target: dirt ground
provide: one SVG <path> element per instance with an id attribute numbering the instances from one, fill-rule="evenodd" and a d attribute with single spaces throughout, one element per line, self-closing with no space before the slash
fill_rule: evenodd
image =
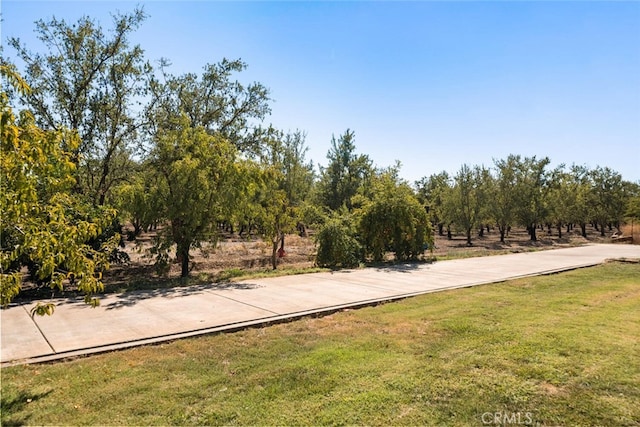
<path id="1" fill-rule="evenodd" d="M 606 230 L 605 237 L 600 237 L 600 232 L 588 226 L 586 239 L 580 235 L 579 228 L 568 233 L 563 229 L 563 238 L 558 238 L 556 229 L 549 235 L 547 230 L 538 230 L 536 243 L 531 241 L 525 229 L 512 228 L 504 244 L 500 243 L 498 229 L 493 229 L 479 238 L 476 232 L 473 238 L 473 246 L 467 247 L 465 238 L 461 233 L 453 235 L 451 240 L 444 236 L 435 235 L 435 248 L 433 252 L 426 251 L 425 256 L 441 259 L 487 255 L 493 253 L 512 253 L 574 246 L 589 243 L 611 242 L 615 240 L 612 236 L 617 230 Z M 215 247 L 207 246 L 201 251 L 192 251 L 192 274 L 204 273 L 211 276 L 233 269 L 258 271 L 270 269 L 271 244 L 256 238 L 247 239 L 236 235 L 226 235 Z M 133 277 L 143 275 L 152 280 L 158 276 L 153 267 L 153 260 L 146 254 L 155 233 L 144 233 L 134 242 L 126 242 L 125 250 L 129 255 L 131 260 L 128 265 L 114 265 L 104 276 L 105 284 L 125 282 Z M 279 269 L 292 268 L 308 268 L 314 266 L 316 249 L 313 236 L 303 237 L 296 235 L 287 235 L 285 239 L 285 256 L 279 259 Z M 171 266 L 168 277 L 179 277 L 180 267 L 175 261 Z M 640 224 L 636 224 L 634 230 L 635 242 L 640 242 Z M 631 231 L 629 225 L 622 228 L 623 235 L 631 236 Z M 393 255 L 389 254 L 388 259 L 392 261 Z"/>

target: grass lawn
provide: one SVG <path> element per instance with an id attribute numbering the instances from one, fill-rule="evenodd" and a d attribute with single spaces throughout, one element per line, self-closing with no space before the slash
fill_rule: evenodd
<path id="1" fill-rule="evenodd" d="M 388 304 L 230 334 L 213 335 L 50 364 L 2 368 L 2 425 L 23 424 L 177 425 L 182 424 L 302 425 L 348 424 L 393 425 L 490 425 L 498 420 L 507 423 L 554 425 L 640 425 L 640 264 L 611 264 L 559 274 L 431 294 Z"/>

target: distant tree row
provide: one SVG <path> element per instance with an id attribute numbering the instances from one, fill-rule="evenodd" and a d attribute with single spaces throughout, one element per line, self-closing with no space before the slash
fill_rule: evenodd
<path id="1" fill-rule="evenodd" d="M 21 73 L 9 59 L 2 57 L 2 176 L 0 182 L 1 303 L 6 306 L 21 290 L 24 268 L 39 285 L 59 288 L 72 283 L 87 295 L 87 302 L 98 304 L 92 295 L 102 290 L 101 273 L 113 262 L 127 261 L 121 249 L 123 224 L 131 223 L 130 239 L 151 228 L 158 230 L 151 251 L 161 271 L 172 262 L 180 262 L 182 276 L 189 275 L 192 251 L 217 242 L 223 230 L 246 236 L 258 236 L 271 244 L 271 260 L 274 270 L 287 233 L 305 234 L 308 227 L 315 228 L 318 247 L 317 264 L 335 267 L 353 266 L 365 260 L 382 261 L 389 252 L 399 260 L 419 258 L 433 242 L 432 225 L 440 232 L 464 229 L 471 244 L 473 230 L 496 224 L 504 240 L 509 226 L 526 225 L 534 240 L 538 225 L 561 226 L 593 222 L 601 228 L 619 223 L 627 210 L 638 217 L 638 185 L 624 182 L 618 174 L 606 168 L 591 170 L 580 168 L 547 170 L 549 160 L 512 156 L 489 169 L 465 166 L 452 178 L 445 172 L 422 179 L 414 188 L 399 177 L 400 164 L 385 169 L 374 166 L 367 155 L 356 153 L 355 133 L 349 130 L 331 141 L 327 166 L 317 168 L 305 158 L 307 150 L 304 131 L 281 131 L 263 123 L 270 112 L 269 90 L 260 83 L 243 84 L 235 77 L 247 67 L 241 60 L 226 60 L 206 65 L 201 73 L 171 74 L 169 60 L 163 59 L 154 67 L 145 57 L 142 47 L 130 45 L 129 37 L 147 18 L 141 8 L 129 14 L 114 15 L 112 27 L 106 32 L 88 16 L 71 25 L 58 19 L 36 21 L 36 31 L 44 49 L 35 53 L 17 39 L 8 40 L 23 65 Z M 49 305 L 37 308 L 42 313 L 51 311 Z"/>
<path id="2" fill-rule="evenodd" d="M 526 157 L 511 155 L 506 159 L 495 160 L 493 168 L 463 165 L 456 175 L 450 176 L 446 171 L 426 177 L 415 183 L 419 198 L 429 210 L 430 219 L 442 236 L 445 231 L 450 239 L 452 230 L 461 230 L 465 232 L 468 246 L 472 244 L 472 237 L 476 229 L 481 236 L 485 227 L 497 227 L 500 234 L 500 241 L 504 243 L 509 229 L 515 226 L 526 227 L 532 241 L 537 240 L 537 230 L 541 227 L 546 227 L 549 233 L 554 229 L 561 239 L 564 227 L 568 233 L 574 226 L 580 227 L 582 236 L 586 237 L 586 224 L 592 224 L 605 237 L 605 229 L 619 228 L 626 217 L 639 217 L 637 205 L 640 195 L 640 184 L 623 180 L 620 174 L 606 167 L 597 167 L 593 169 L 575 165 L 567 168 L 563 165 L 549 170 L 550 159 L 546 158 Z"/>

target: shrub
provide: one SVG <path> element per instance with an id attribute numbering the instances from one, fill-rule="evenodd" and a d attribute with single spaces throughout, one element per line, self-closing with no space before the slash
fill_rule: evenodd
<path id="1" fill-rule="evenodd" d="M 353 267 L 358 265 L 362 257 L 362 251 L 361 246 L 355 236 L 353 228 L 346 217 L 339 217 L 331 219 L 323 225 L 316 236 L 316 241 L 318 245 L 318 251 L 316 260 L 317 266 L 334 268 L 339 267 Z"/>
<path id="2" fill-rule="evenodd" d="M 417 199 L 414 192 L 408 184 L 398 178 L 397 167 L 382 172 L 373 180 L 372 187 L 373 191 L 369 201 L 364 203 L 358 213 L 359 220 L 358 231 L 365 256 L 369 256 L 376 262 L 383 261 L 386 252 L 390 251 L 394 252 L 396 260 L 414 260 L 423 254 L 426 247 L 434 243 L 428 216 L 425 208 Z"/>

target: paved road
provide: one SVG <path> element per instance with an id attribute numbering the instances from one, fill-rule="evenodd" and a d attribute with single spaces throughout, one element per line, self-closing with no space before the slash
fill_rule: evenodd
<path id="1" fill-rule="evenodd" d="M 31 318 L 29 313 L 34 304 L 15 305 L 0 311 L 1 331 L 0 362 L 4 365 L 40 362 L 222 331 L 230 331 L 302 316 L 364 305 L 449 289 L 492 283 L 525 276 L 544 274 L 599 264 L 610 258 L 640 258 L 640 246 L 603 244 L 554 250 L 437 262 L 430 264 L 409 264 L 392 267 L 363 269 L 249 280 L 241 282 L 152 291 L 142 291 L 104 296 L 100 307 L 93 309 L 85 305 L 81 299 L 57 299 L 55 315 Z"/>

